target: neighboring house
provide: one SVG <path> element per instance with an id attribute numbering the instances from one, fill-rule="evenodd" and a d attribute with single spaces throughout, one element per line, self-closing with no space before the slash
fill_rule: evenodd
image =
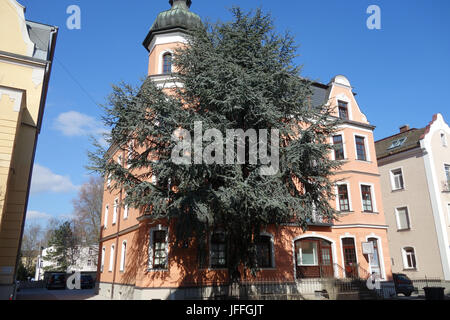
<path id="1" fill-rule="evenodd" d="M 57 27 L 42 24 L 25 20 L 25 8 L 14 0 L 0 0 L 0 299 L 7 299 L 13 294 L 24 223 L 34 158 L 38 135 L 41 128 L 57 34 Z"/>
<path id="2" fill-rule="evenodd" d="M 441 114 L 435 114 L 428 126 L 419 129 L 402 126 L 399 133 L 376 142 L 376 150 L 381 177 L 383 201 L 389 230 L 388 234 L 393 272 L 399 272 L 407 274 L 411 278 L 437 277 L 441 279 L 450 280 L 450 177 L 450 129 Z"/>
<path id="3" fill-rule="evenodd" d="M 97 272 L 98 246 L 93 246 L 91 247 L 80 247 L 76 248 L 73 252 L 73 258 L 75 263 L 69 267 L 66 271 L 68 274 L 74 271 L 85 272 Z M 52 268 L 57 269 L 57 265 L 52 261 L 46 259 L 47 255 L 54 250 L 54 247 L 50 247 L 42 250 L 41 254 L 38 256 L 37 260 L 35 278 L 36 281 L 44 279 L 44 273 L 47 271 L 52 271 Z"/>
<path id="4" fill-rule="evenodd" d="M 359 276 L 364 278 L 373 273 L 379 274 L 382 279 L 389 280 L 391 276 L 389 249 L 373 135 L 374 126 L 369 123 L 359 107 L 349 81 L 343 76 L 336 76 L 327 84 L 314 83 L 311 104 L 318 105 L 328 103 L 335 108 L 335 116 L 344 120 L 338 131 L 329 141 L 337 147 L 331 156 L 344 163 L 336 178 L 342 180 L 335 186 L 336 198 L 330 201 L 339 212 L 340 219 L 333 224 L 317 222 L 311 223 L 308 232 L 303 232 L 300 227 L 287 225 L 279 228 L 269 227 L 263 233 L 263 240 L 259 246 L 258 260 L 263 267 L 258 279 L 277 279 L 301 284 L 304 279 L 330 277 L 342 278 Z M 191 247 L 179 249 L 173 248 L 174 236 L 172 228 L 166 221 L 154 221 L 150 215 L 141 215 L 140 210 L 124 207 L 122 203 L 124 196 L 123 190 L 109 190 L 110 179 L 106 178 L 101 222 L 102 226 L 98 275 L 100 294 L 108 298 L 157 299 L 177 299 L 177 294 L 185 288 L 198 285 L 196 281 L 225 283 L 227 278 L 226 262 L 227 256 L 227 242 L 224 234 L 218 233 L 211 234 L 209 240 L 209 256 L 205 265 L 198 265 L 196 257 L 196 248 Z M 159 85 L 169 89 L 175 82 L 171 75 L 171 55 L 174 49 L 184 44 L 186 28 L 198 23 L 201 19 L 189 10 L 191 1 L 171 0 L 172 9 L 159 14 L 143 44 L 149 52 L 149 67 L 148 76 Z M 126 165 L 127 153 L 112 146 L 110 150 L 114 160 Z M 363 254 L 363 245 L 367 252 Z"/>

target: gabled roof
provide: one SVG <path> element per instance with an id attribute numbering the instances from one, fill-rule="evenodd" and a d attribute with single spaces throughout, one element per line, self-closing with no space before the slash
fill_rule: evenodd
<path id="1" fill-rule="evenodd" d="M 420 140 L 422 139 L 425 132 L 426 128 L 416 129 L 418 128 L 413 128 L 404 132 L 393 135 L 375 142 L 375 144 L 377 159 L 385 158 L 385 157 L 400 153 L 411 149 L 420 147 Z M 395 141 L 399 141 L 403 138 L 406 138 L 402 144 L 397 147 L 390 148 Z"/>

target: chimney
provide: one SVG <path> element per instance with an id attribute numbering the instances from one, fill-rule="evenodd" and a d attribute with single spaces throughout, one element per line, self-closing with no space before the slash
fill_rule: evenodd
<path id="1" fill-rule="evenodd" d="M 406 124 L 406 125 L 401 126 L 399 129 L 400 129 L 400 133 L 403 133 L 409 130 L 410 128 L 410 126 Z"/>

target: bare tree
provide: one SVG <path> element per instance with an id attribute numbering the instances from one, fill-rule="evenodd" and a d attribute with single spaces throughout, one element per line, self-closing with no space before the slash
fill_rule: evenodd
<path id="1" fill-rule="evenodd" d="M 27 271 L 30 272 L 34 269 L 33 267 L 35 260 L 39 254 L 39 252 L 43 237 L 42 227 L 37 224 L 28 224 L 25 229 L 22 241 L 21 254 L 24 259 L 23 264 Z"/>
<path id="2" fill-rule="evenodd" d="M 90 178 L 88 182 L 81 186 L 76 198 L 72 200 L 74 211 L 74 217 L 75 231 L 83 243 L 89 246 L 94 245 L 98 245 L 100 236 L 100 224 L 103 193 L 103 178 L 96 176 Z"/>

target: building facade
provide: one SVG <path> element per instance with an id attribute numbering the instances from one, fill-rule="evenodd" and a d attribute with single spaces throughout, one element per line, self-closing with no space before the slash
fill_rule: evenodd
<path id="1" fill-rule="evenodd" d="M 94 273 L 97 271 L 98 251 L 98 246 L 85 247 L 81 246 L 76 248 L 73 252 L 73 256 L 74 264 L 70 266 L 65 272 L 69 274 L 73 272 L 85 272 Z M 35 276 L 35 281 L 39 281 L 44 279 L 44 275 L 46 271 L 58 270 L 58 266 L 53 262 L 46 259 L 50 251 L 54 250 L 54 247 L 50 247 L 48 248 L 44 248 L 41 253 L 37 258 Z"/>
<path id="2" fill-rule="evenodd" d="M 256 279 L 275 279 L 300 284 L 306 279 L 332 277 L 338 278 L 367 277 L 374 273 L 384 280 L 391 280 L 391 270 L 387 232 L 384 214 L 373 134 L 374 129 L 360 109 L 347 77 L 340 75 L 335 77 L 328 84 L 314 83 L 311 101 L 313 105 L 329 104 L 335 108 L 335 116 L 341 118 L 342 124 L 334 136 L 330 138 L 330 144 L 336 145 L 336 151 L 330 156 L 337 160 L 342 160 L 343 164 L 336 177 L 339 181 L 335 187 L 336 199 L 330 200 L 339 213 L 339 219 L 332 224 L 317 222 L 311 224 L 307 232 L 303 232 L 299 227 L 287 225 L 278 228 L 270 227 L 263 231 L 264 238 L 258 246 L 258 261 L 262 267 Z M 211 234 L 209 238 L 209 256 L 205 264 L 199 265 L 196 258 L 196 248 L 188 244 L 185 248 L 175 248 L 172 226 L 165 221 L 156 221 L 148 216 L 142 216 L 138 210 L 124 207 L 122 203 L 124 196 L 123 190 L 112 190 L 108 188 L 110 181 L 106 178 L 103 205 L 98 277 L 99 281 L 99 294 L 106 298 L 123 299 L 179 299 L 189 288 L 227 283 L 228 277 L 226 267 L 227 248 L 226 237 L 220 233 Z M 171 0 L 172 9 L 159 14 L 143 44 L 149 52 L 148 77 L 168 90 L 177 83 L 171 72 L 171 55 L 176 48 L 186 43 L 185 37 L 188 27 L 201 22 L 200 18 L 190 11 L 191 1 Z M 126 151 L 116 151 L 112 148 L 111 153 L 114 160 L 125 166 L 128 155 Z"/>
<path id="3" fill-rule="evenodd" d="M 56 27 L 25 20 L 25 8 L 14 0 L 0 0 L 0 299 L 8 299 L 14 291 L 14 282 L 22 236 L 36 145 L 41 126 L 55 47 L 57 32 Z"/>
<path id="4" fill-rule="evenodd" d="M 399 133 L 376 142 L 376 148 L 381 178 L 383 202 L 385 206 L 386 220 L 389 227 L 388 236 L 392 261 L 392 272 L 405 273 L 412 279 L 437 278 L 450 281 L 450 250 L 449 243 L 450 237 L 450 129 L 441 114 L 435 114 L 428 126 L 419 129 L 402 126 Z"/>

